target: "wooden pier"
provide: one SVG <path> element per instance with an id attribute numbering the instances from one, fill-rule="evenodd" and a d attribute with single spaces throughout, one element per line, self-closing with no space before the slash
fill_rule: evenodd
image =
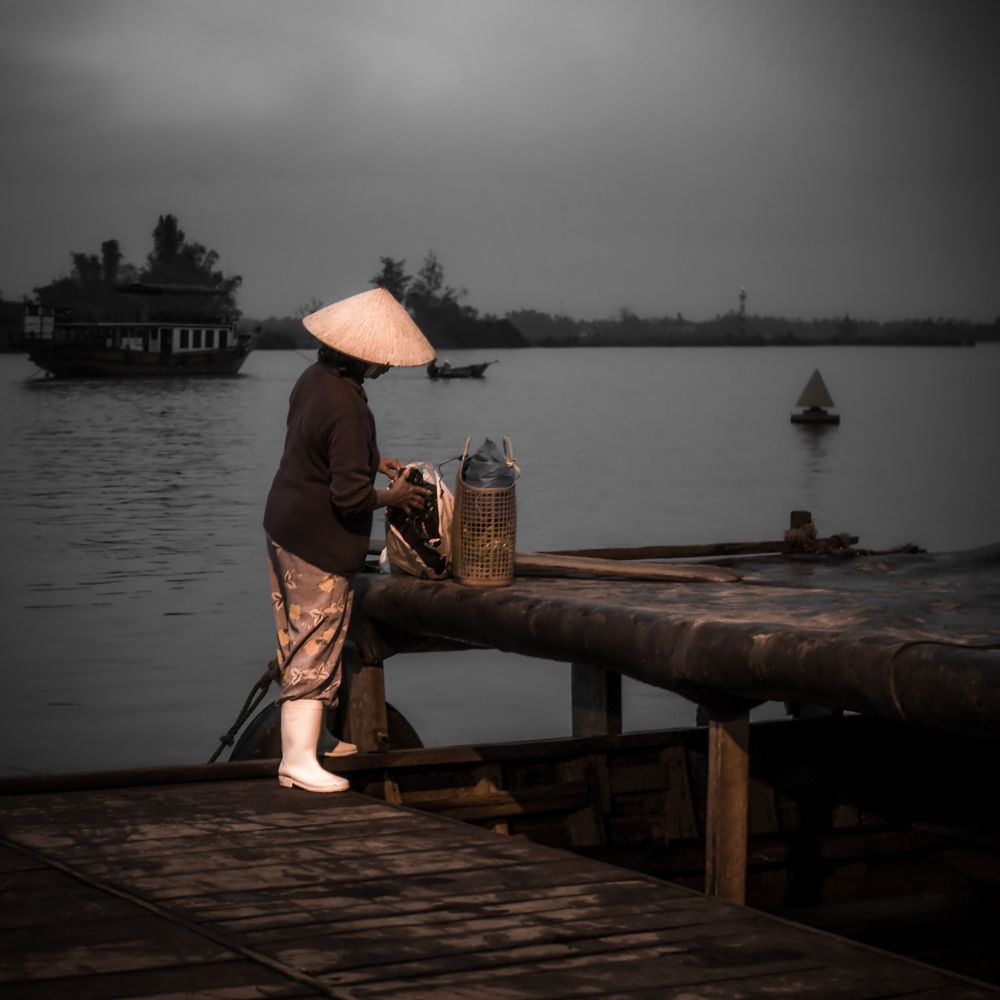
<path id="1" fill-rule="evenodd" d="M 557 850 L 356 794 L 319 796 L 279 788 L 271 761 L 67 780 L 76 790 L 7 795 L 0 802 L 0 998 L 51 998 L 172 997 L 502 998 L 637 997 L 717 1000 L 759 997 L 978 1000 L 1000 996 L 999 990 L 688 890 Z"/>
<path id="2" fill-rule="evenodd" d="M 621 732 L 621 676 L 680 693 L 699 705 L 708 725 L 705 891 L 739 903 L 745 901 L 750 767 L 749 711 L 768 699 L 817 706 L 981 740 L 995 748 L 1000 728 L 1000 546 L 949 555 L 906 554 L 834 559 L 751 559 L 728 564 L 739 571 L 718 582 L 650 582 L 580 578 L 519 577 L 510 586 L 486 590 L 396 576 L 364 576 L 357 606 L 356 649 L 345 692 L 347 733 L 363 750 L 389 750 L 383 662 L 396 652 L 482 646 L 572 664 L 572 715 L 574 736 L 616 735 Z M 992 789 L 983 789 L 995 819 L 1000 820 L 1000 806 Z"/>

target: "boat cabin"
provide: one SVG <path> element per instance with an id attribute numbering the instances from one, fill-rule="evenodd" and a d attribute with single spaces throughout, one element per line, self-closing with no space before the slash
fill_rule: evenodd
<path id="1" fill-rule="evenodd" d="M 51 375 L 63 376 L 235 374 L 251 351 L 253 337 L 239 332 L 234 318 L 218 315 L 218 309 L 191 309 L 190 302 L 194 297 L 187 287 L 171 298 L 158 288 L 155 306 L 148 305 L 148 286 L 126 290 L 143 296 L 140 314 L 115 318 L 80 316 L 71 310 L 33 304 L 26 307 L 20 347 L 27 351 L 32 361 Z"/>

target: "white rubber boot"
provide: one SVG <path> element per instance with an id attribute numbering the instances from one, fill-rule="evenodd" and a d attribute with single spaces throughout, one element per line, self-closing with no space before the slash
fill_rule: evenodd
<path id="1" fill-rule="evenodd" d="M 278 782 L 284 787 L 296 786 L 308 791 L 328 794 L 347 790 L 350 784 L 346 779 L 326 771 L 319 763 L 317 757 L 318 741 L 326 707 L 322 702 L 314 700 L 291 700 L 280 703 L 282 758 L 278 771 Z"/>

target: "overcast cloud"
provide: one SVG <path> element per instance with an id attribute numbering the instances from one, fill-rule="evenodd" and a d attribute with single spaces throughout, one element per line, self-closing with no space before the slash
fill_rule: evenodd
<path id="1" fill-rule="evenodd" d="M 467 303 L 494 314 L 527 307 L 596 319 L 629 307 L 645 317 L 677 313 L 703 319 L 736 307 L 739 288 L 747 286 L 749 312 L 808 317 L 843 314 L 879 319 L 942 315 L 991 321 L 1000 315 L 1000 135 L 1000 5 L 990 0 L 503 0 L 366 0 L 0 0 L 0 191 L 0 292 L 14 298 L 68 270 L 70 251 L 97 252 L 103 239 L 119 238 L 127 260 L 142 263 L 159 213 L 176 213 L 188 237 L 219 251 L 223 270 L 244 276 L 240 305 L 249 316 L 286 315 L 313 297 L 328 301 L 365 289 L 381 255 L 404 257 L 413 272 L 430 247 L 439 253 L 449 284 L 468 288 Z"/>

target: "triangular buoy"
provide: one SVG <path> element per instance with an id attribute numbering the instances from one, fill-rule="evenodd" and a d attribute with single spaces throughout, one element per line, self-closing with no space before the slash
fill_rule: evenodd
<path id="1" fill-rule="evenodd" d="M 829 413 L 825 408 L 835 405 L 820 372 L 817 368 L 810 377 L 795 405 L 806 408 L 799 413 L 792 413 L 791 418 L 793 423 L 828 424 L 837 424 L 841 421 L 839 415 Z"/>
<path id="2" fill-rule="evenodd" d="M 801 407 L 831 407 L 835 405 L 818 368 L 812 374 L 802 392 L 796 404 Z"/>

